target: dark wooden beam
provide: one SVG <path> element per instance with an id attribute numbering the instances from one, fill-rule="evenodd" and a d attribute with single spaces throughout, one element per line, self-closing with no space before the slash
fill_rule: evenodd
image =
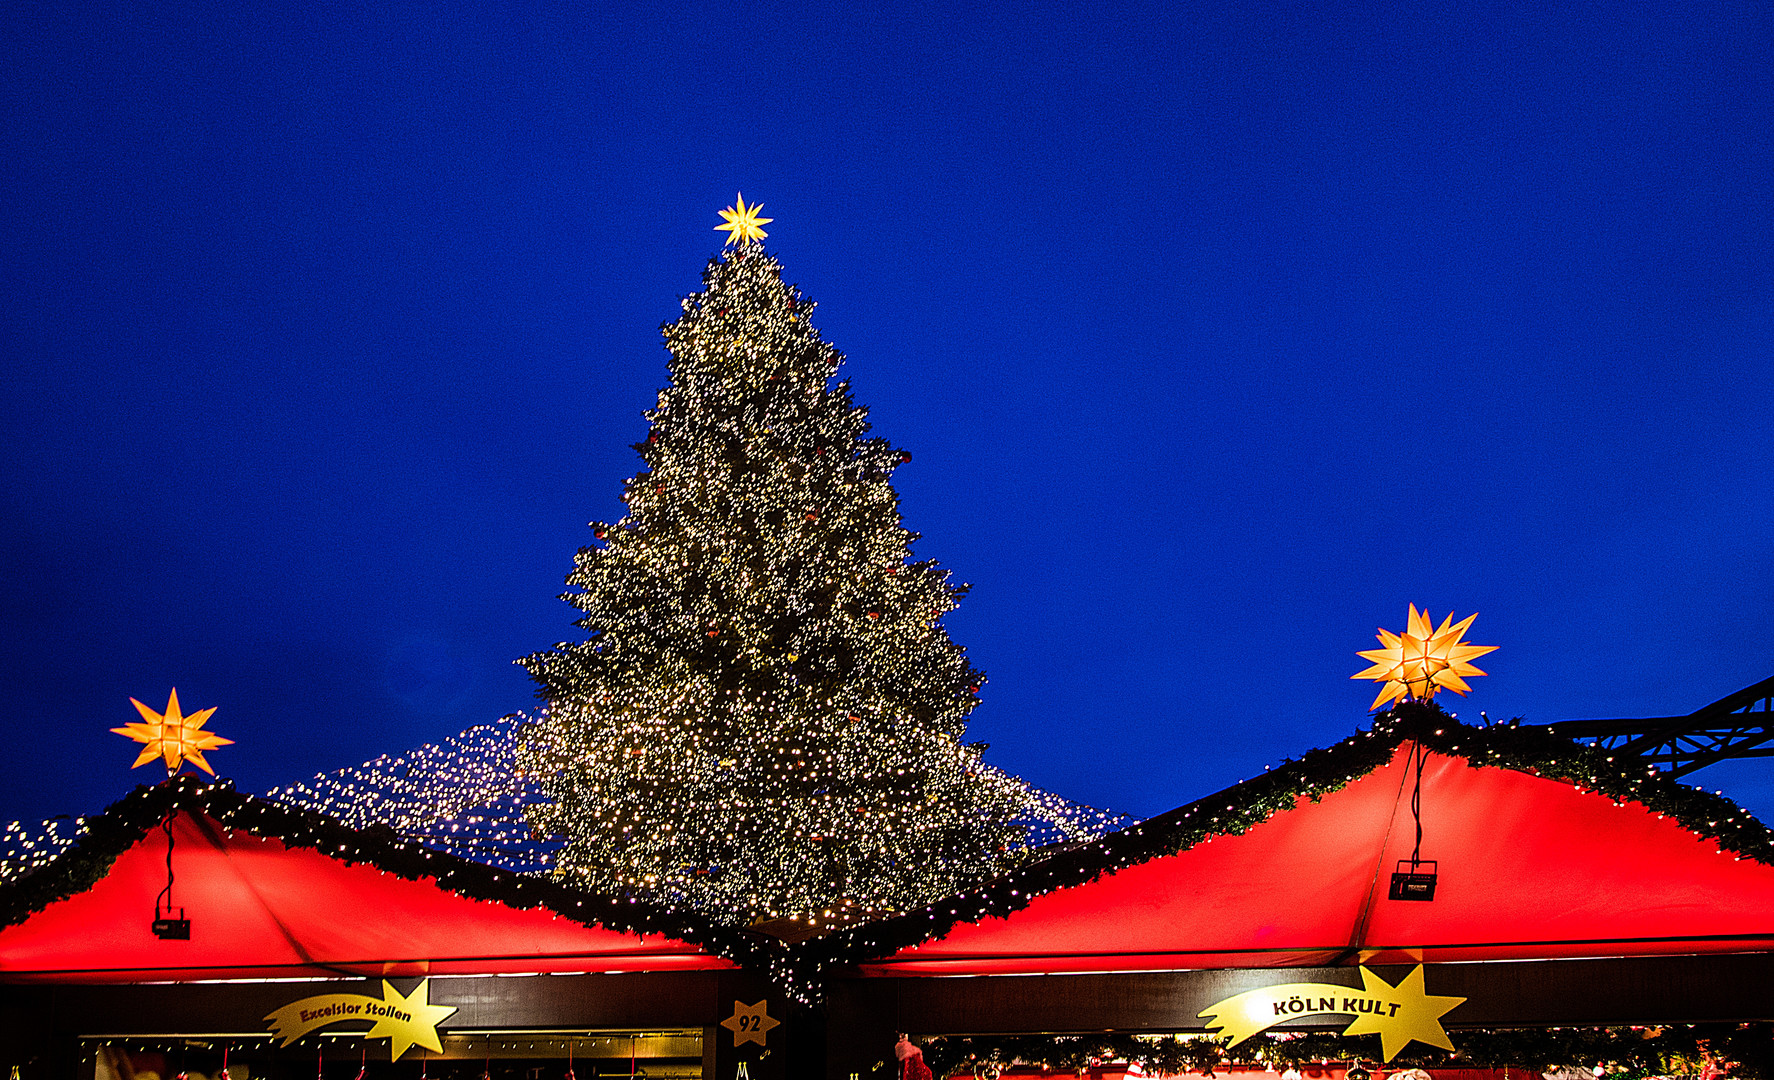
<path id="1" fill-rule="evenodd" d="M 1444 1019 L 1449 1027 L 1603 1025 L 1774 1019 L 1774 953 L 1430 965 L 1424 974 L 1428 993 L 1469 998 Z M 1247 990 L 1287 982 L 1324 982 L 1360 987 L 1357 969 L 1343 967 L 1044 976 L 878 980 L 898 984 L 890 996 L 900 1029 L 927 1034 L 999 1034 L 1119 1031 L 1150 1033 L 1205 1031 L 1200 1013 L 1214 1003 Z M 1395 983 L 1411 969 L 1404 967 L 1375 967 L 1375 972 Z"/>

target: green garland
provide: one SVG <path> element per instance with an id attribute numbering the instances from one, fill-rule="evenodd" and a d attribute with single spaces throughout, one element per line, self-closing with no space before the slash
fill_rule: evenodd
<path id="1" fill-rule="evenodd" d="M 1625 1080 L 1696 1072 L 1707 1058 L 1734 1078 L 1774 1080 L 1774 1024 L 1754 1023 L 1638 1027 L 1450 1030 L 1456 1050 L 1450 1053 L 1416 1044 L 1383 1066 L 1387 1070 L 1515 1067 L 1539 1072 L 1563 1067 L 1604 1065 L 1611 1080 Z M 1175 1075 L 1190 1072 L 1209 1076 L 1230 1065 L 1262 1065 L 1278 1070 L 1316 1063 L 1382 1060 L 1378 1035 L 1344 1037 L 1329 1032 L 1259 1034 L 1232 1051 L 1224 1038 L 1207 1036 L 1139 1036 L 1123 1034 L 1001 1037 L 939 1037 L 924 1047 L 924 1055 L 935 1076 L 990 1076 L 1017 1063 L 1078 1072 L 1109 1062 L 1137 1063 L 1147 1073 Z"/>
<path id="2" fill-rule="evenodd" d="M 722 926 L 693 911 L 587 893 L 547 878 L 509 871 L 446 854 L 402 839 L 387 825 L 355 830 L 329 816 L 236 792 L 229 781 L 207 781 L 184 773 L 152 787 L 142 786 L 87 821 L 84 835 L 53 860 L 0 886 L 0 928 L 21 923 L 50 904 L 84 892 L 106 875 L 117 858 L 175 813 L 204 814 L 226 829 L 280 841 L 290 848 L 310 848 L 346 864 L 363 863 L 410 881 L 428 880 L 450 893 L 520 909 L 544 908 L 580 924 L 639 934 L 660 934 L 701 946 L 742 966 L 764 969 L 786 947 L 774 939 Z"/>

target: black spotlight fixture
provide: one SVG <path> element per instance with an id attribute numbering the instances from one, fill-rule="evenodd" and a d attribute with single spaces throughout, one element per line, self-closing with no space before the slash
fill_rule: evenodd
<path id="1" fill-rule="evenodd" d="M 1415 859 L 1405 860 L 1400 859 L 1391 878 L 1388 897 L 1393 900 L 1433 901 L 1437 883 L 1436 861 Z"/>

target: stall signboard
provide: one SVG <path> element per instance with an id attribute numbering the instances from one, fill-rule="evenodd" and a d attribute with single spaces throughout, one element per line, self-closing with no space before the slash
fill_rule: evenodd
<path id="1" fill-rule="evenodd" d="M 1465 1001 L 1463 997 L 1426 995 L 1423 965 L 1418 965 L 1394 987 L 1364 966 L 1360 970 L 1364 986 L 1360 989 L 1329 983 L 1298 982 L 1274 985 L 1243 992 L 1215 1003 L 1197 1015 L 1209 1018 L 1207 1027 L 1229 1037 L 1233 1046 L 1277 1025 L 1316 1015 L 1350 1015 L 1354 1017 L 1342 1035 L 1380 1034 L 1384 1059 L 1389 1062 L 1412 1040 L 1450 1051 L 1454 1049 L 1441 1023 L 1441 1017 Z"/>
<path id="2" fill-rule="evenodd" d="M 391 1060 L 397 1060 L 414 1044 L 437 1053 L 442 1049 L 436 1026 L 458 1010 L 453 1006 L 433 1006 L 428 1001 L 429 979 L 421 981 L 409 994 L 403 996 L 388 980 L 382 980 L 382 998 L 357 993 L 335 992 L 310 996 L 290 1003 L 265 1016 L 273 1035 L 281 1037 L 283 1046 L 287 1046 L 312 1031 L 341 1024 L 371 1024 L 363 1038 L 389 1038 L 391 1042 Z"/>

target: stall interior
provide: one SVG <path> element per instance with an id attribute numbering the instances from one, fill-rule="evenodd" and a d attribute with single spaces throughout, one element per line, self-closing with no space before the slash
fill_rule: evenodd
<path id="1" fill-rule="evenodd" d="M 391 1062 L 387 1041 L 368 1041 L 345 1032 L 306 1036 L 289 1045 L 260 1033 L 230 1035 L 95 1037 L 81 1039 L 80 1080 L 507 1080 L 701 1080 L 704 1071 L 702 1031 L 689 1029 L 664 1031 L 546 1030 L 456 1031 L 441 1035 L 442 1053 L 415 1047 Z"/>

